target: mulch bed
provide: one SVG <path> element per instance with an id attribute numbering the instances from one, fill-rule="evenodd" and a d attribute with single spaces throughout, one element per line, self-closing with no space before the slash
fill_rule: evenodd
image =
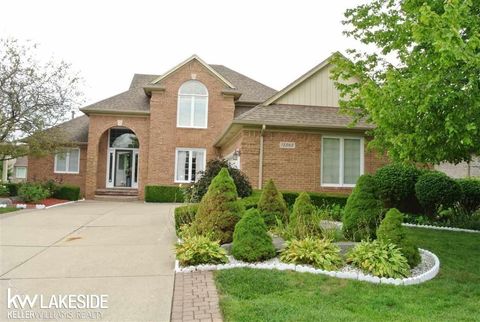
<path id="1" fill-rule="evenodd" d="M 54 198 L 48 198 L 34 204 L 27 204 L 27 209 L 32 209 L 36 208 L 36 205 L 38 205 L 42 204 L 46 206 L 47 207 L 54 205 L 61 204 L 69 202 L 69 200 L 66 200 Z M 19 201 L 16 201 L 11 205 L 15 206 L 18 204 L 26 204 Z"/>

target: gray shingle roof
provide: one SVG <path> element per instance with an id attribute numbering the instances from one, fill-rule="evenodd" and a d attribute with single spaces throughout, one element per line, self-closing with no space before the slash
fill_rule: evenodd
<path id="1" fill-rule="evenodd" d="M 234 119 L 234 123 L 241 124 L 262 124 L 280 126 L 284 126 L 318 128 L 347 128 L 352 121 L 352 117 L 339 113 L 339 108 L 335 107 L 310 106 L 296 105 L 289 105 L 280 104 L 265 106 L 260 105 L 242 114 Z M 374 127 L 364 121 L 360 121 L 354 126 L 349 128 L 365 130 Z"/>
<path id="2" fill-rule="evenodd" d="M 251 102 L 260 103 L 264 101 L 274 95 L 277 91 L 244 75 L 237 72 L 225 66 L 221 65 L 210 65 L 212 68 L 224 77 L 234 85 L 238 91 L 242 93 L 238 101 L 241 102 Z"/>
<path id="3" fill-rule="evenodd" d="M 149 112 L 149 99 L 144 93 L 143 86 L 150 84 L 154 80 L 160 75 L 142 74 L 134 74 L 129 89 L 126 91 L 111 97 L 92 104 L 81 109 L 87 112 L 96 110 L 115 111 L 126 111 Z M 209 65 L 215 70 L 233 84 L 238 91 L 242 93 L 238 101 L 243 102 L 261 103 L 276 93 L 275 90 L 252 79 L 228 68 L 222 65 Z"/>
<path id="4" fill-rule="evenodd" d="M 63 130 L 68 137 L 66 139 L 69 141 L 81 143 L 88 143 L 89 120 L 88 116 L 84 115 L 70 120 L 60 124 L 55 127 Z"/>

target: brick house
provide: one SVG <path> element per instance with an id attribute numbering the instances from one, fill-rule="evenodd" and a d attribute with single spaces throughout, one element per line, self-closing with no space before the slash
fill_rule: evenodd
<path id="1" fill-rule="evenodd" d="M 338 113 L 338 92 L 329 76 L 331 66 L 328 58 L 279 92 L 222 65 L 209 65 L 194 55 L 161 76 L 134 74 L 129 90 L 81 109 L 85 115 L 59 125 L 78 147 L 55 155 L 40 158 L 30 157 L 28 177 L 31 181 L 53 179 L 59 182 L 79 185 L 87 199 L 104 194 L 127 193 L 142 199 L 145 185 L 176 185 L 195 181 L 197 172 L 204 169 L 207 160 L 219 157 L 226 158 L 247 174 L 255 188 L 260 188 L 267 179 L 272 178 L 282 190 L 350 192 L 360 174 L 371 172 L 386 162 L 365 148 L 368 138 L 364 134 L 372 126 L 363 122 L 349 128 L 350 117 Z"/>

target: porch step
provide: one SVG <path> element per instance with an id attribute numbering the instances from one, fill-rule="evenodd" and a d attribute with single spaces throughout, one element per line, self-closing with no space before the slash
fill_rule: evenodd
<path id="1" fill-rule="evenodd" d="M 110 195 L 95 195 L 94 198 L 94 200 L 105 201 L 111 201 L 124 202 L 128 202 L 139 201 L 138 196 L 132 196 Z"/>
<path id="2" fill-rule="evenodd" d="M 109 188 L 105 189 L 97 189 L 95 195 L 98 196 L 124 196 L 137 197 L 138 199 L 138 189 L 130 189 L 126 188 L 124 189 L 112 188 Z"/>

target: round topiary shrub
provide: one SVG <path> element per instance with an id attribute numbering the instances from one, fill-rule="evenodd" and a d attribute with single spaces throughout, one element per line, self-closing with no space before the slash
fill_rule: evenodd
<path id="1" fill-rule="evenodd" d="M 232 254 L 236 259 L 248 262 L 255 262 L 265 260 L 274 257 L 276 253 L 271 237 L 268 233 L 267 228 L 258 210 L 254 209 L 249 209 L 242 218 L 236 225 L 233 237 Z"/>
<path id="2" fill-rule="evenodd" d="M 436 171 L 431 171 L 420 176 L 415 186 L 416 195 L 420 203 L 424 209 L 427 215 L 433 215 L 438 209 L 441 206 L 445 208 L 451 207 L 462 198 L 462 189 L 459 183 L 443 173 Z"/>
<path id="3" fill-rule="evenodd" d="M 269 179 L 265 185 L 259 200 L 257 208 L 262 216 L 267 226 L 271 226 L 275 225 L 278 219 L 285 223 L 287 222 L 288 216 L 288 209 L 285 201 L 281 193 L 277 189 L 272 179 Z"/>
<path id="4" fill-rule="evenodd" d="M 290 238 L 303 239 L 307 237 L 317 236 L 321 234 L 320 223 L 320 219 L 317 215 L 316 208 L 312 205 L 310 197 L 308 193 L 302 192 L 296 199 L 293 208 L 289 221 L 287 228 L 288 233 Z"/>
<path id="5" fill-rule="evenodd" d="M 415 184 L 420 174 L 420 170 L 419 170 L 413 166 L 398 164 L 390 164 L 378 169 L 375 174 L 378 195 L 385 204 L 385 208 L 396 207 L 401 207 L 406 203 L 414 199 L 415 197 Z"/>
<path id="6" fill-rule="evenodd" d="M 240 218 L 244 211 L 243 204 L 239 201 L 235 185 L 226 168 L 223 168 L 213 180 L 209 187 L 207 192 L 202 199 L 199 205 L 193 224 L 197 232 L 202 235 L 212 234 L 212 238 L 219 240 L 221 244 L 231 242 L 234 229 L 236 224 Z"/>
<path id="7" fill-rule="evenodd" d="M 457 181 L 461 187 L 463 192 L 462 197 L 460 201 L 461 206 L 466 210 L 470 212 L 476 211 L 480 206 L 480 179 L 473 179 L 467 178 L 469 179 L 458 179 Z"/>
<path id="8" fill-rule="evenodd" d="M 344 210 L 343 221 L 343 231 L 346 237 L 351 240 L 358 241 L 365 239 L 371 239 L 375 238 L 375 233 L 377 228 L 380 223 L 383 210 L 383 203 L 377 198 L 376 183 L 375 177 L 371 175 L 362 175 L 357 181 L 356 186 L 348 199 Z"/>
<path id="9" fill-rule="evenodd" d="M 407 237 L 405 229 L 402 225 L 404 219 L 402 213 L 393 207 L 386 214 L 379 227 L 376 232 L 378 240 L 385 242 L 390 242 L 396 245 L 400 250 L 407 260 L 410 267 L 416 267 L 420 262 L 421 258 L 418 249 L 408 237 Z"/>

